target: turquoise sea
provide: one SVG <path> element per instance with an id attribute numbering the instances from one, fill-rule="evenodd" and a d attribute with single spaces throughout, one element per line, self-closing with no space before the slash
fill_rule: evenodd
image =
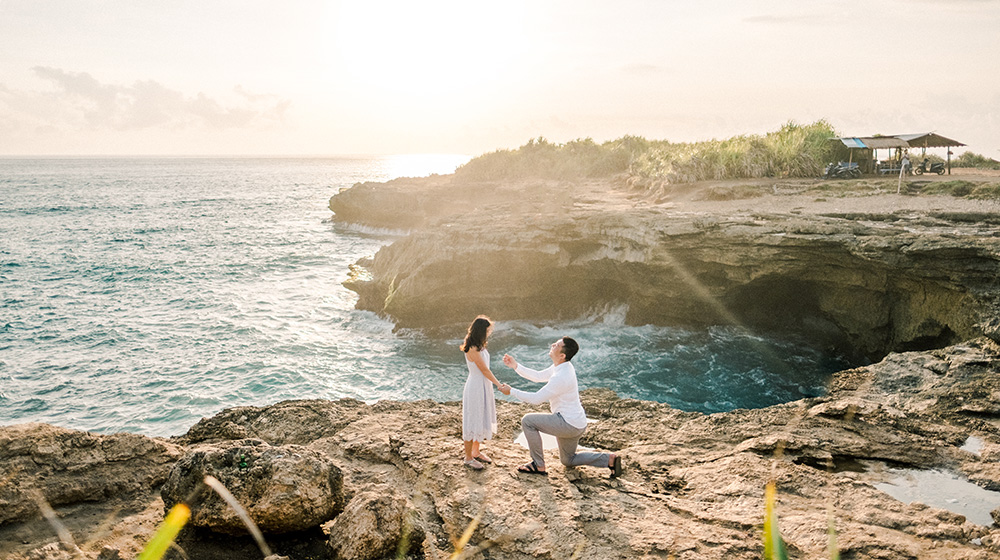
<path id="1" fill-rule="evenodd" d="M 467 372 L 457 347 L 464 332 L 459 329 L 444 338 L 413 330 L 394 331 L 391 321 L 353 308 L 357 297 L 342 286 L 350 265 L 401 234 L 333 223 L 327 204 L 331 195 L 357 182 L 449 172 L 468 158 L 445 155 L 339 158 L 0 158 L 0 424 L 43 422 L 99 432 L 125 431 L 164 436 L 182 434 L 196 421 L 231 406 L 271 404 L 286 399 L 351 397 L 363 400 L 460 400 Z M 709 412 L 764 406 L 822 393 L 830 373 L 847 365 L 798 341 L 769 339 L 724 326 L 700 331 L 623 324 L 624 310 L 603 308 L 569 323 L 545 324 L 506 321 L 500 316 L 491 345 L 497 376 L 524 388 L 532 387 L 500 364 L 499 356 L 508 351 L 528 366 L 544 367 L 548 344 L 565 333 L 581 341 L 582 352 L 574 359 L 582 387 L 609 387 L 623 396 L 662 401 L 682 409 Z"/>

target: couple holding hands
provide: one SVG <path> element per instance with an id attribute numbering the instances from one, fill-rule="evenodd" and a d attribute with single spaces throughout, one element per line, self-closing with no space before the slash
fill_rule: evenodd
<path id="1" fill-rule="evenodd" d="M 498 381 L 489 367 L 490 356 L 486 346 L 494 327 L 489 318 L 481 315 L 473 321 L 460 348 L 465 354 L 469 374 L 463 393 L 463 436 L 465 456 L 464 466 L 476 470 L 482 470 L 485 464 L 493 461 L 479 450 L 482 442 L 491 439 L 497 428 L 495 397 L 492 389 L 495 384 L 504 395 L 509 395 L 529 404 L 550 403 L 551 414 L 533 413 L 524 416 L 521 423 L 532 461 L 516 469 L 522 473 L 546 475 L 541 433 L 550 434 L 557 439 L 561 463 L 566 466 L 591 466 L 609 468 L 613 477 L 622 475 L 622 458 L 614 453 L 577 452 L 578 443 L 587 426 L 587 419 L 580 400 L 575 369 L 571 361 L 580 348 L 573 338 L 564 336 L 550 346 L 549 355 L 553 365 L 540 371 L 523 366 L 512 356 L 504 354 L 503 364 L 514 370 L 523 378 L 546 385 L 534 392 L 520 390 Z"/>

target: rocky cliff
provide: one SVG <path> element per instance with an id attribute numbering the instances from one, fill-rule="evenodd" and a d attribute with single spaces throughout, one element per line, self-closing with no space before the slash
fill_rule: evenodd
<path id="1" fill-rule="evenodd" d="M 549 449 L 549 477 L 516 474 L 515 468 L 527 459 L 527 451 L 515 441 L 521 416 L 538 408 L 499 401 L 500 432 L 485 446 L 495 462 L 479 473 L 461 466 L 461 403 L 412 402 L 288 401 L 269 406 L 232 408 L 196 424 L 186 435 L 168 440 L 125 435 L 93 435 L 36 424 L 0 428 L 1 502 L 6 515 L 0 527 L 0 556 L 7 558 L 132 558 L 152 534 L 176 485 L 172 483 L 198 469 L 217 476 L 237 493 L 266 530 L 265 539 L 275 553 L 294 558 L 395 558 L 399 550 L 415 558 L 448 558 L 465 529 L 474 528 L 463 557 L 519 560 L 531 558 L 651 558 L 755 560 L 761 557 L 765 483 L 777 481 L 779 526 L 793 558 L 825 558 L 831 522 L 842 559 L 988 559 L 1000 556 L 1000 529 L 990 521 L 1000 517 L 1000 493 L 990 493 L 985 511 L 963 515 L 952 510 L 966 498 L 939 491 L 940 503 L 892 498 L 885 490 L 901 470 L 936 474 L 960 483 L 1000 491 L 1000 345 L 982 338 L 931 352 L 893 353 L 877 364 L 835 374 L 828 395 L 760 409 L 706 415 L 673 410 L 668 405 L 619 398 L 605 389 L 584 391 L 584 406 L 593 421 L 582 444 L 623 454 L 627 472 L 617 480 L 605 469 L 563 467 Z M 170 558 L 263 558 L 252 539 L 209 528 L 232 514 L 218 510 L 205 495 L 191 500 L 195 514 Z M 78 548 L 58 545 L 55 530 L 39 516 L 35 493 L 50 501 Z M 328 505 L 291 506 L 325 494 Z"/>
<path id="2" fill-rule="evenodd" d="M 999 220 L 997 202 L 920 195 L 918 187 L 896 196 L 895 185 L 859 182 L 837 191 L 820 182 L 759 182 L 663 187 L 654 195 L 607 182 L 459 184 L 450 176 L 354 186 L 330 201 L 338 220 L 409 232 L 358 265 L 349 286 L 360 294 L 359 307 L 388 315 L 404 326 L 436 327 L 484 312 L 505 319 L 568 319 L 607 305 L 627 307 L 628 322 L 693 325 L 736 323 L 758 329 L 791 330 L 874 363 L 834 374 L 826 395 L 764 408 L 707 415 L 676 410 L 664 404 L 619 398 L 605 389 L 584 391 L 584 406 L 593 421 L 582 444 L 623 454 L 626 473 L 613 479 L 605 469 L 561 467 L 550 449 L 548 478 L 515 473 L 528 454 L 516 441 L 521 415 L 539 408 L 499 401 L 500 431 L 487 447 L 495 462 L 479 473 L 461 466 L 461 404 L 418 402 L 298 401 L 226 410 L 173 439 L 91 434 L 38 424 L 0 427 L 0 557 L 16 559 L 131 558 L 144 546 L 171 503 L 190 503 L 193 516 L 168 557 L 196 559 L 262 558 L 265 554 L 243 532 L 232 508 L 198 482 L 210 475 L 228 487 L 265 532 L 265 541 L 278 555 L 306 559 L 448 558 L 469 530 L 463 558 L 607 558 L 760 559 L 765 483 L 777 481 L 779 526 L 793 558 L 824 558 L 832 526 L 842 559 L 990 559 L 1000 555 L 1000 371 Z M 896 499 L 894 489 L 911 485 L 923 495 Z"/>
<path id="3" fill-rule="evenodd" d="M 878 184 L 830 194 L 828 183 L 803 181 L 778 183 L 694 185 L 650 199 L 607 181 L 564 183 L 538 181 L 513 184 L 467 184 L 445 177 L 354 186 L 330 200 L 336 219 L 410 231 L 406 235 L 359 264 L 348 286 L 360 295 L 358 307 L 389 316 L 401 327 L 426 327 L 463 322 L 481 312 L 505 320 L 546 320 L 575 318 L 608 306 L 627 306 L 626 323 L 697 326 L 737 323 L 757 330 L 788 330 L 853 357 L 862 364 L 893 351 L 936 348 L 983 334 L 983 326 L 1000 316 L 1000 208 L 996 201 L 975 201 L 946 196 L 898 195 Z"/>

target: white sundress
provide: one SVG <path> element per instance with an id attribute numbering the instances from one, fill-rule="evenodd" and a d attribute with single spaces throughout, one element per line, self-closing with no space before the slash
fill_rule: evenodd
<path id="1" fill-rule="evenodd" d="M 478 366 L 466 357 L 466 363 L 469 373 L 463 392 L 463 441 L 476 441 L 480 442 L 490 440 L 497 429 L 497 420 L 495 400 L 492 382 L 480 371 Z M 488 350 L 482 349 L 481 354 L 485 363 L 489 366 L 490 358 Z"/>

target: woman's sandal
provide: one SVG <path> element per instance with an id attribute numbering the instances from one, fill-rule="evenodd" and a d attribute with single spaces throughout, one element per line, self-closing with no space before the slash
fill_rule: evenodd
<path id="1" fill-rule="evenodd" d="M 475 470 L 482 470 L 485 468 L 484 465 L 475 459 L 465 460 L 463 463 L 465 467 Z"/>
<path id="2" fill-rule="evenodd" d="M 492 464 L 493 460 L 484 454 L 480 453 L 473 458 L 477 460 L 482 463 L 487 464 Z"/>
<path id="3" fill-rule="evenodd" d="M 612 462 L 612 465 L 608 467 L 611 471 L 611 477 L 620 477 L 623 473 L 623 468 L 621 458 L 620 456 L 616 455 Z"/>
<path id="4" fill-rule="evenodd" d="M 547 476 L 547 471 L 540 470 L 537 465 L 533 460 L 532 462 L 518 467 L 517 471 L 521 473 L 534 474 L 542 475 L 543 476 Z"/>

